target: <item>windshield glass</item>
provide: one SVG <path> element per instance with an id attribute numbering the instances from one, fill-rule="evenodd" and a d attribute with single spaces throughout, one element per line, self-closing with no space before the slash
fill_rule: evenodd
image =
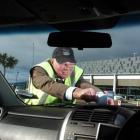
<path id="1" fill-rule="evenodd" d="M 110 34 L 112 39 L 112 48 L 84 48 L 83 50 L 79 50 L 75 48 L 73 48 L 75 59 L 72 63 L 66 63 L 61 60 L 57 62 L 62 65 L 61 70 L 56 80 L 64 80 L 67 75 L 67 72 L 62 72 L 62 67 L 67 70 L 67 67 L 70 67 L 69 73 L 73 73 L 72 71 L 76 63 L 84 72 L 82 77 L 93 85 L 101 89 L 107 95 L 115 100 L 119 100 L 123 104 L 131 104 L 135 106 L 139 104 L 140 94 L 140 50 L 139 46 L 140 42 L 139 35 L 140 37 L 140 22 L 135 18 L 124 18 L 114 27 L 110 29 L 95 30 L 101 32 L 105 32 Z M 27 96 L 29 88 L 28 86 L 32 80 L 29 80 L 31 69 L 34 66 L 52 58 L 53 51 L 55 50 L 55 47 L 48 47 L 47 42 L 48 36 L 50 32 L 59 31 L 49 26 L 25 26 L 23 27 L 5 27 L 1 29 L 0 34 L 0 69 L 3 74 L 21 100 L 26 100 L 32 96 Z M 36 85 L 38 89 L 41 85 L 39 83 L 44 80 L 42 76 L 42 80 Z M 2 58 L 7 58 L 8 63 L 4 62 Z M 48 75 L 51 75 L 51 69 L 48 73 Z M 56 95 L 62 99 L 61 95 Z M 49 91 L 53 91 L 50 88 Z M 89 31 L 94 31 L 93 29 Z M 55 90 L 57 90 L 57 85 Z M 34 94 L 30 92 L 29 94 Z M 43 94 L 45 96 L 43 99 L 47 97 Z M 70 96 L 66 98 L 71 98 Z M 55 68 L 52 69 L 55 71 Z M 52 79 L 55 77 L 51 77 Z M 61 91 L 64 92 L 64 90 Z"/>

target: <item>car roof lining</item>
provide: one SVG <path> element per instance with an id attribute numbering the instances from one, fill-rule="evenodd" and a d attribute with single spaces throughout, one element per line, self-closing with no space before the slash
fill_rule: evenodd
<path id="1" fill-rule="evenodd" d="M 36 1 L 30 0 L 1 0 L 0 5 L 0 25 L 1 27 L 5 26 L 30 25 L 35 24 L 33 25 L 42 24 L 49 24 L 54 25 L 60 29 L 65 28 L 63 27 L 67 24 L 66 23 L 72 24 L 76 23 L 76 24 L 87 21 L 91 24 L 94 29 L 95 26 L 95 30 L 96 29 L 98 25 L 98 28 L 106 28 L 114 26 L 116 24 L 111 24 L 116 21 L 115 19 L 120 16 L 124 14 L 130 13 L 137 12 L 140 10 L 140 1 L 134 0 L 117 0 L 113 1 L 109 0 L 105 1 L 99 0 L 73 0 L 69 1 L 63 0 L 34 0 Z M 107 25 L 103 27 L 103 23 Z M 64 26 L 61 25 L 64 24 Z M 105 21 L 107 20 L 108 22 Z"/>

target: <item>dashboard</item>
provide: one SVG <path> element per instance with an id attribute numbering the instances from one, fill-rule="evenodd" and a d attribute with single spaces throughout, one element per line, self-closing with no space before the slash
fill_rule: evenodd
<path id="1" fill-rule="evenodd" d="M 14 107 L 0 108 L 0 140 L 11 140 L 9 139 L 18 140 L 28 140 L 26 139 L 35 140 L 90 140 L 103 140 L 114 139 L 119 131 L 125 123 L 125 122 L 136 112 L 122 107 L 114 106 L 96 106 L 84 105 L 86 106 L 72 107 L 50 107 L 36 106 Z"/>

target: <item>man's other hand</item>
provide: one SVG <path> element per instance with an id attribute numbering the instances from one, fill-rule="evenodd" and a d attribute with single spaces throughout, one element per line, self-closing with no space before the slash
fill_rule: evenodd
<path id="1" fill-rule="evenodd" d="M 81 100 L 85 100 L 86 102 L 95 101 L 96 99 L 96 91 L 92 88 L 80 89 L 82 88 L 76 88 L 74 92 L 73 93 L 73 98 L 76 99 Z"/>

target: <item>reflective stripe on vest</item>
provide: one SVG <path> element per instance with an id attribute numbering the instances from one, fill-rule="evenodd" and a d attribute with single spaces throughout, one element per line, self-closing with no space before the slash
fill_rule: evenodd
<path id="1" fill-rule="evenodd" d="M 49 104 L 60 103 L 62 102 L 62 100 L 56 97 L 50 95 L 45 92 L 42 91 L 42 90 L 35 88 L 33 84 L 32 83 L 31 77 L 30 76 L 29 87 L 29 92 L 32 93 L 38 97 L 38 99 L 31 99 L 24 101 L 28 104 L 33 105 L 38 105 L 45 104 L 43 105 L 47 104 L 45 105 Z M 66 84 L 64 85 L 71 86 L 75 86 L 75 85 L 83 73 L 83 69 L 82 69 L 75 65 L 74 68 L 74 74 L 75 72 L 74 76 L 69 76 L 69 77 L 65 79 L 64 83 Z M 56 81 L 54 71 L 52 67 L 48 61 L 49 60 L 45 61 L 39 64 L 38 64 L 34 66 L 39 66 L 43 68 L 48 74 L 48 75 Z M 67 103 L 72 103 L 72 101 L 68 101 Z"/>

